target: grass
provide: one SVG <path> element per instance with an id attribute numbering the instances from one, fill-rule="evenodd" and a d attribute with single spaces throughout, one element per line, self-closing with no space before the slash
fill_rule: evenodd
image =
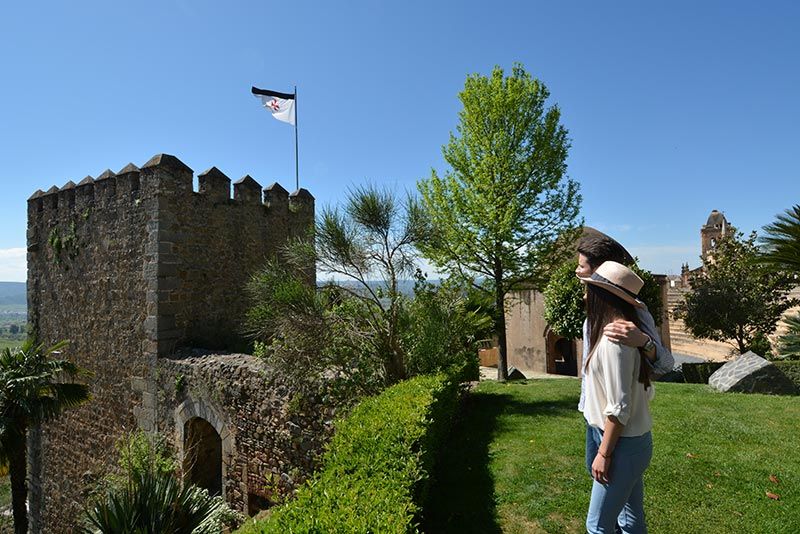
<path id="1" fill-rule="evenodd" d="M 12 340 L 4 338 L 0 338 L 0 350 L 4 349 L 5 348 L 15 348 L 21 345 L 23 341 L 17 340 Z"/>
<path id="2" fill-rule="evenodd" d="M 650 533 L 800 533 L 800 440 L 796 439 L 800 421 L 800 398 L 716 393 L 704 385 L 659 383 L 652 407 L 654 422 L 654 457 L 645 477 L 645 502 Z M 491 533 L 583 533 L 591 483 L 584 466 L 584 423 L 576 408 L 579 391 L 579 381 L 556 379 L 508 383 L 484 382 L 467 398 L 441 463 L 425 522 L 425 532 Z M 779 500 L 768 499 L 766 491 L 779 495 Z"/>

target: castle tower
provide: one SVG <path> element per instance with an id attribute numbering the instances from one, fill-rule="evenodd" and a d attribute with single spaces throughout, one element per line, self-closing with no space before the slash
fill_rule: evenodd
<path id="1" fill-rule="evenodd" d="M 729 234 L 732 230 L 724 214 L 716 210 L 712 210 L 705 225 L 701 227 L 701 255 L 704 262 L 708 259 L 716 248 L 718 241 L 723 237 Z"/>
<path id="2" fill-rule="evenodd" d="M 64 339 L 71 340 L 63 356 L 90 370 L 91 401 L 32 433 L 29 442 L 31 532 L 70 532 L 93 483 L 116 464 L 115 442 L 136 428 L 161 434 L 181 454 L 203 449 L 217 451 L 213 469 L 200 472 L 201 459 L 184 457 L 185 479 L 200 482 L 244 513 L 271 497 L 264 490 L 288 481 L 288 473 L 312 469 L 305 457 L 319 445 L 299 430 L 313 425 L 285 414 L 289 384 L 266 388 L 263 364 L 252 356 L 209 351 L 176 357 L 178 348 L 231 349 L 241 340 L 241 324 L 247 305 L 243 289 L 252 274 L 291 237 L 303 235 L 314 222 L 314 197 L 304 188 L 290 194 L 277 183 L 264 189 L 249 175 L 234 183 L 231 199 L 231 179 L 214 167 L 198 175 L 199 191 L 193 192 L 193 171 L 176 157 L 160 153 L 139 168 L 131 163 L 116 173 L 108 170 L 96 177 L 34 193 L 28 201 L 27 261 L 29 321 L 41 342 L 51 344 Z"/>

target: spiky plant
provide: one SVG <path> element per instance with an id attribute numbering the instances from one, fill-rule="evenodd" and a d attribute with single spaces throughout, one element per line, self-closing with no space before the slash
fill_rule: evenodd
<path id="1" fill-rule="evenodd" d="M 773 266 L 781 270 L 790 272 L 800 276 L 800 204 L 795 206 L 778 215 L 773 223 L 764 228 L 765 234 L 761 240 L 766 249 L 761 259 L 765 263 Z"/>
<path id="2" fill-rule="evenodd" d="M 221 511 L 225 508 L 224 501 L 220 498 L 211 497 L 205 490 L 188 484 L 182 487 L 175 474 L 156 469 L 144 469 L 131 472 L 127 483 L 120 487 L 113 487 L 97 498 L 86 512 L 86 524 L 77 528 L 80 534 L 215 534 L 221 530 L 217 520 Z"/>
<path id="3" fill-rule="evenodd" d="M 798 284 L 800 284 L 800 204 L 795 206 L 778 215 L 773 223 L 764 228 L 765 236 L 760 240 L 765 247 L 765 252 L 761 257 L 762 262 L 777 269 L 793 273 Z M 788 331 L 778 339 L 778 344 L 779 351 L 782 356 L 800 357 L 800 315 L 795 315 L 784 319 L 788 326 Z"/>

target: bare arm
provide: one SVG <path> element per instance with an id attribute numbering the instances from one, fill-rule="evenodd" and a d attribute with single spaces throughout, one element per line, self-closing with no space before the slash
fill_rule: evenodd
<path id="1" fill-rule="evenodd" d="M 596 456 L 592 464 L 592 477 L 600 483 L 605 484 L 610 482 L 610 471 L 613 452 L 624 427 L 615 416 L 608 416 L 604 428 L 603 437 Z"/>
<path id="2" fill-rule="evenodd" d="M 606 326 L 604 332 L 609 339 L 617 343 L 641 349 L 647 342 L 651 338 L 655 347 L 644 353 L 654 372 L 658 375 L 662 375 L 671 371 L 674 366 L 674 359 L 671 353 L 663 346 L 653 318 L 647 309 L 636 310 L 643 329 L 639 329 L 633 322 L 622 320 L 614 321 Z"/>

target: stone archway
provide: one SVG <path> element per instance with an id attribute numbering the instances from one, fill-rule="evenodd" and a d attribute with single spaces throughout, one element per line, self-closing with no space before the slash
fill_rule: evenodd
<path id="1" fill-rule="evenodd" d="M 545 333 L 546 361 L 547 373 L 572 376 L 578 376 L 575 342 L 558 335 L 548 326 Z"/>
<path id="2" fill-rule="evenodd" d="M 229 424 L 222 419 L 217 411 L 203 401 L 189 398 L 185 401 L 175 411 L 176 435 L 178 441 L 179 457 L 182 463 L 184 480 L 208 489 L 210 493 L 220 495 L 226 499 L 227 467 L 230 463 L 234 448 L 234 437 Z"/>
<path id="3" fill-rule="evenodd" d="M 184 427 L 183 460 L 184 481 L 205 489 L 213 496 L 222 495 L 222 441 L 220 436 L 209 422 L 199 417 L 194 417 L 185 423 Z"/>

